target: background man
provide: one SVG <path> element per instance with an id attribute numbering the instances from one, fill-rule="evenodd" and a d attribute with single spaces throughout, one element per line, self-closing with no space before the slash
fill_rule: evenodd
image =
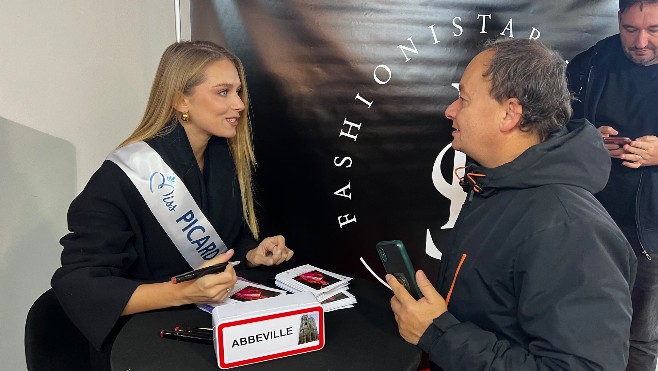
<path id="1" fill-rule="evenodd" d="M 604 190 L 596 195 L 618 225 L 632 246 L 638 257 L 637 275 L 632 293 L 633 317 L 631 329 L 630 356 L 628 370 L 655 370 L 658 351 L 658 173 L 658 64 L 658 0 L 620 0 L 618 17 L 620 33 L 605 39 L 573 59 L 568 68 L 569 84 L 577 99 L 574 103 L 574 118 L 584 117 L 596 125 L 603 136 L 618 136 L 628 137 L 634 141 L 624 145 L 606 145 L 613 160 L 608 183 Z"/>
<path id="2" fill-rule="evenodd" d="M 565 63 L 561 57 L 535 40 L 505 39 L 491 43 L 469 63 L 460 81 L 460 97 L 447 108 L 445 114 L 453 123 L 453 147 L 475 160 L 464 170 L 462 182 L 468 195 L 452 233 L 452 242 L 444 249 L 437 292 L 422 271 L 417 271 L 417 281 L 425 297 L 417 301 L 389 274 L 387 280 L 394 292 L 391 304 L 402 338 L 428 352 L 432 369 L 463 370 L 605 369 L 621 371 L 626 365 L 631 312 L 630 290 L 636 259 L 624 237 L 605 210 L 592 194 L 601 190 L 606 183 L 610 160 L 597 130 L 585 121 L 567 123 L 571 114 L 570 97 L 565 76 Z"/>

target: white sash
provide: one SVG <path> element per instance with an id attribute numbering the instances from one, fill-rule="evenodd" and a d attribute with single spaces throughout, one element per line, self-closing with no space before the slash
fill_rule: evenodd
<path id="1" fill-rule="evenodd" d="M 144 142 L 136 142 L 115 150 L 106 159 L 115 163 L 126 173 L 137 189 L 153 214 L 182 255 L 193 269 L 205 262 L 226 251 L 227 247 L 206 217 L 200 209 L 182 181 L 180 181 L 174 172 L 163 160 L 157 152 Z"/>

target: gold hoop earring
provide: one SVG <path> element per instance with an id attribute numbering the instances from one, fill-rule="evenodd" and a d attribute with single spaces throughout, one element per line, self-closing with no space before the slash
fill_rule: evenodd
<path id="1" fill-rule="evenodd" d="M 189 114 L 189 112 L 183 112 L 181 116 L 182 121 L 188 121 L 190 117 Z"/>

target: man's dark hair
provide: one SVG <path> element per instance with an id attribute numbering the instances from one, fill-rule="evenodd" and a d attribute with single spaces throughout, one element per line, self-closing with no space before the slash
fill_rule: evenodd
<path id="1" fill-rule="evenodd" d="M 484 46 L 484 50 L 488 50 L 494 53 L 490 64 L 484 73 L 484 77 L 489 77 L 491 81 L 490 96 L 500 102 L 510 98 L 517 98 L 524 109 L 519 127 L 523 131 L 530 131 L 537 134 L 543 142 L 548 136 L 564 127 L 572 115 L 571 102 L 571 95 L 567 86 L 566 73 L 566 63 L 559 53 L 545 46 L 537 40 L 504 38 L 488 41 Z"/>
<path id="2" fill-rule="evenodd" d="M 637 3 L 642 3 L 641 7 L 644 3 L 650 4 L 654 3 L 658 3 L 658 0 L 619 0 L 619 12 L 622 13 L 627 9 Z"/>

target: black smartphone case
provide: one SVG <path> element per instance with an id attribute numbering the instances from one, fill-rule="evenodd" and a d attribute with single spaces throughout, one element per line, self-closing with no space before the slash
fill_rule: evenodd
<path id="1" fill-rule="evenodd" d="M 400 283 L 404 285 L 407 290 L 416 300 L 420 299 L 422 295 L 417 285 L 415 278 L 415 270 L 404 245 L 400 240 L 394 240 L 390 241 L 382 241 L 376 244 L 377 251 L 387 273 L 392 275 L 397 278 Z"/>

